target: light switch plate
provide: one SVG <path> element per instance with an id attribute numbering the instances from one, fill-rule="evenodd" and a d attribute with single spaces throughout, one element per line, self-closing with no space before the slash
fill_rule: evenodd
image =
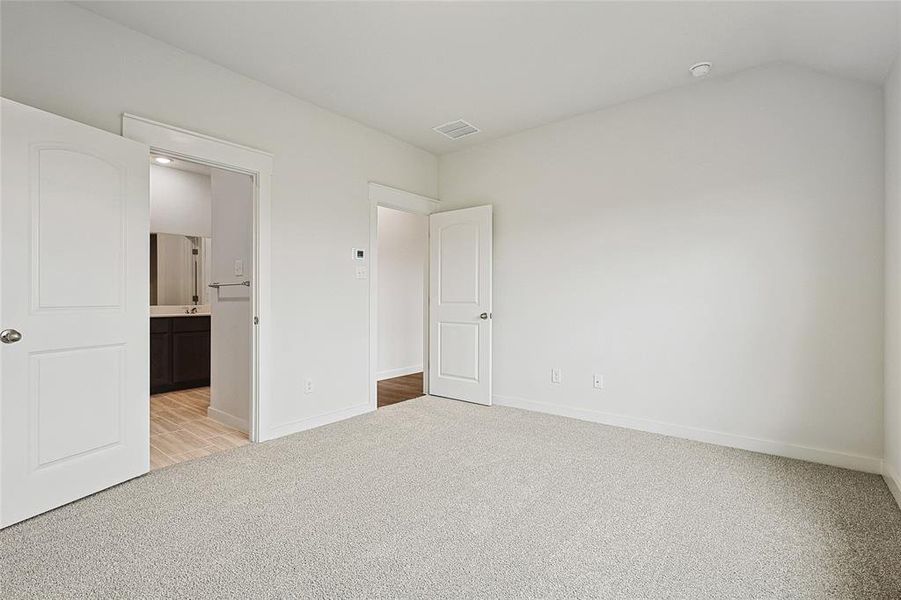
<path id="1" fill-rule="evenodd" d="M 367 268 L 364 266 L 358 266 L 355 271 L 355 275 L 356 279 L 365 280 L 368 276 Z"/>
<path id="2" fill-rule="evenodd" d="M 562 383 L 562 372 L 560 368 L 552 368 L 551 373 L 551 383 L 556 384 Z"/>

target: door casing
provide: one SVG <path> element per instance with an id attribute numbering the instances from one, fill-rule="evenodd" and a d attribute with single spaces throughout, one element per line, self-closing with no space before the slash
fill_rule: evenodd
<path id="1" fill-rule="evenodd" d="M 216 168 L 242 173 L 251 176 L 254 182 L 253 219 L 252 312 L 254 323 L 251 338 L 251 396 L 249 437 L 252 442 L 264 441 L 277 436 L 271 434 L 271 374 L 270 370 L 271 300 L 271 179 L 273 167 L 273 156 L 266 152 L 134 115 L 124 113 L 122 117 L 122 136 L 145 143 L 150 147 L 150 151 Z"/>
<path id="2" fill-rule="evenodd" d="M 370 181 L 369 186 L 370 212 L 369 275 L 369 321 L 370 325 L 369 338 L 369 408 L 374 411 L 377 407 L 378 341 L 378 207 L 384 207 L 427 216 L 440 210 L 440 201 L 428 197 L 376 183 Z M 428 371 L 429 357 L 429 314 L 428 273 L 426 270 L 423 298 L 424 307 L 423 316 L 423 393 L 428 395 L 429 389 Z"/>

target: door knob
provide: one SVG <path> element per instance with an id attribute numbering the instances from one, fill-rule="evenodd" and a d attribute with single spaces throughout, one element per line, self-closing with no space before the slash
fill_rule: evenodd
<path id="1" fill-rule="evenodd" d="M 479 318 L 483 320 L 487 320 L 489 317 L 488 313 L 484 312 L 479 315 Z"/>
<path id="2" fill-rule="evenodd" d="M 23 338 L 20 332 L 14 329 L 5 329 L 0 332 L 0 341 L 6 344 L 11 344 L 17 342 Z"/>

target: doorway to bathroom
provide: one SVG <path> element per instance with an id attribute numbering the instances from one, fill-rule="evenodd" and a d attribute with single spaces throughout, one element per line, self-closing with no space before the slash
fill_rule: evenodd
<path id="1" fill-rule="evenodd" d="M 251 394 L 253 231 L 253 179 L 247 175 L 155 152 L 150 156 L 150 325 L 150 466 L 153 470 L 249 444 Z"/>

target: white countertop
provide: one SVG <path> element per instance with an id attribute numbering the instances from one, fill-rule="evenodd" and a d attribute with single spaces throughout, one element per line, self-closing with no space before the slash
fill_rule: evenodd
<path id="1" fill-rule="evenodd" d="M 164 306 L 150 306 L 150 318 L 163 317 L 189 317 L 210 316 L 210 305 L 186 306 L 170 305 Z M 196 308 L 197 312 L 193 313 L 189 312 L 192 308 Z"/>

